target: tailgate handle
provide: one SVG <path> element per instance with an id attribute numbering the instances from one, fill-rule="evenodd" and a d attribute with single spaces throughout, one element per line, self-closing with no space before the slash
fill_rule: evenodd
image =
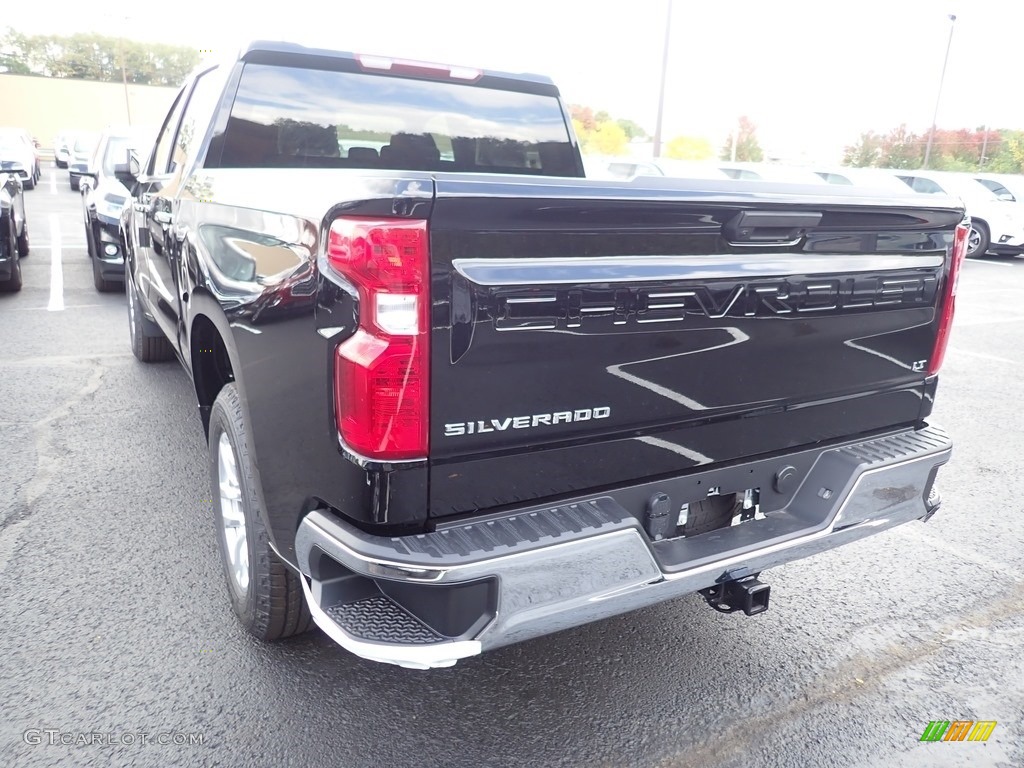
<path id="1" fill-rule="evenodd" d="M 767 245 L 788 246 L 797 245 L 806 233 L 820 224 L 822 217 L 821 212 L 749 211 L 743 211 L 723 225 L 722 232 L 728 244 L 736 246 L 762 246 Z"/>

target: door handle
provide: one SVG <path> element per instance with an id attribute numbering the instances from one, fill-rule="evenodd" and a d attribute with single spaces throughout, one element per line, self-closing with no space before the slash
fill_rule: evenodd
<path id="1" fill-rule="evenodd" d="M 169 212 L 160 210 L 153 213 L 154 220 L 159 224 L 164 225 L 169 225 L 172 221 L 173 216 Z"/>

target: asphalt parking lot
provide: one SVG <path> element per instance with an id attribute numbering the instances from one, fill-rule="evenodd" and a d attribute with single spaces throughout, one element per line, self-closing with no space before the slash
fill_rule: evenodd
<path id="1" fill-rule="evenodd" d="M 941 377 L 935 415 L 956 441 L 953 460 L 938 477 L 944 503 L 936 517 L 764 574 L 773 588 L 771 610 L 759 617 L 722 616 L 692 597 L 464 661 L 452 669 L 418 672 L 356 660 L 317 631 L 274 647 L 258 644 L 235 625 L 216 553 L 203 435 L 189 382 L 177 363 L 143 366 L 129 352 L 125 295 L 96 293 L 84 245 L 78 194 L 67 189 L 66 172 L 49 168 L 41 185 L 26 195 L 32 243 L 20 294 L 0 295 L 0 477 L 0 698 L 0 754 L 9 766 L 63 765 L 608 766 L 1022 766 L 1024 761 L 1024 439 L 1020 406 L 1024 390 L 1024 259 L 993 258 L 966 263 L 951 346 Z M 935 720 L 997 720 L 986 743 L 920 743 L 926 724 Z"/>

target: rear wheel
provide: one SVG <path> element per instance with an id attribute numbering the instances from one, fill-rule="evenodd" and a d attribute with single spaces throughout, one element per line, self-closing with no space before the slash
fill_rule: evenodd
<path id="1" fill-rule="evenodd" d="M 261 515 L 247 433 L 236 385 L 228 382 L 218 395 L 211 410 L 209 430 L 209 463 L 218 543 L 232 607 L 241 624 L 253 635 L 264 641 L 278 640 L 304 632 L 311 627 L 311 618 L 303 593 L 299 575 L 290 570 L 274 553 Z"/>
<path id="2" fill-rule="evenodd" d="M 133 354 L 139 360 L 146 363 L 165 361 L 173 358 L 173 348 L 168 340 L 154 323 L 145 317 L 139 302 L 137 291 L 126 263 L 125 286 L 128 307 L 130 340 Z"/>
<path id="3" fill-rule="evenodd" d="M 23 225 L 22 233 L 17 239 L 17 249 L 19 258 L 26 258 L 29 254 L 30 250 L 29 235 L 26 221 Z"/>
<path id="4" fill-rule="evenodd" d="M 75 177 L 69 177 L 69 186 L 72 191 L 79 191 L 79 179 Z"/>
<path id="5" fill-rule="evenodd" d="M 4 281 L 0 281 L 0 291 L 5 292 L 16 292 L 21 290 L 23 282 L 20 259 L 18 255 L 17 243 L 12 225 L 9 230 L 6 238 L 6 242 L 0 245 L 6 257 L 12 259 L 11 273 L 10 277 Z"/>
<path id="6" fill-rule="evenodd" d="M 124 283 L 117 280 L 110 280 L 103 278 L 99 259 L 94 257 L 91 261 L 94 281 L 94 285 L 97 291 L 103 293 L 124 291 Z"/>
<path id="7" fill-rule="evenodd" d="M 966 257 L 971 258 L 982 256 L 987 252 L 990 244 L 990 235 L 987 225 L 983 222 L 972 222 L 968 237 Z"/>
<path id="8" fill-rule="evenodd" d="M 23 187 L 27 190 L 32 190 L 36 185 L 36 180 L 34 175 L 27 179 L 23 183 Z"/>

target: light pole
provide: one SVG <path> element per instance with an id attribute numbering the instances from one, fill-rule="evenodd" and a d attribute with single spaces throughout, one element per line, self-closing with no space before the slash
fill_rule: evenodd
<path id="1" fill-rule="evenodd" d="M 661 77 L 656 124 L 653 142 L 653 158 L 660 157 L 662 134 L 662 126 L 667 73 L 667 66 L 671 33 L 671 24 L 673 0 L 667 0 L 667 11 Z"/>
<path id="2" fill-rule="evenodd" d="M 129 92 L 126 75 L 125 62 L 125 57 L 123 49 L 123 38 L 119 37 L 118 42 L 118 48 L 125 98 L 127 121 L 128 125 L 131 126 L 131 118 Z"/>
<path id="3" fill-rule="evenodd" d="M 936 130 L 937 117 L 941 99 L 944 79 L 948 63 L 949 54 L 955 28 L 956 15 L 950 13 L 947 18 L 951 21 L 949 36 L 943 64 L 931 127 L 929 133 L 923 164 L 923 168 L 927 170 L 929 162 L 935 134 Z"/>

